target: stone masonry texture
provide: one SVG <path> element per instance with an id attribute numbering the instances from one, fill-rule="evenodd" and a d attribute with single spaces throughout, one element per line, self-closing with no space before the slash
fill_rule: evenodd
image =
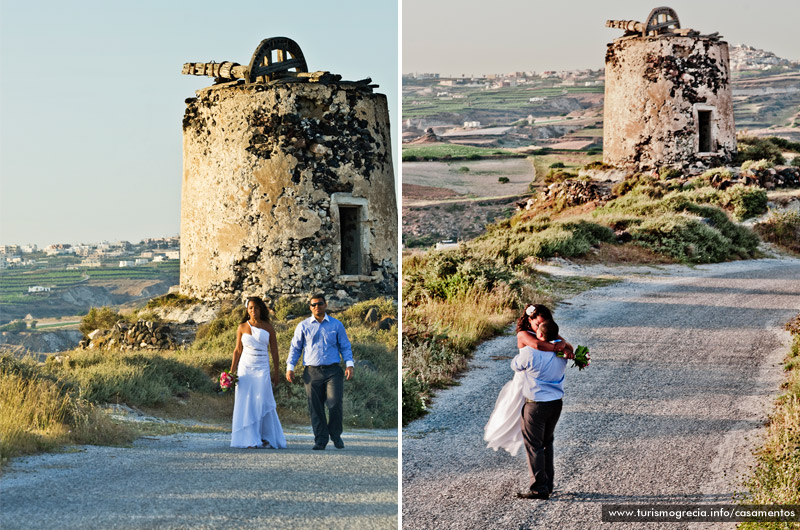
<path id="1" fill-rule="evenodd" d="M 343 291 L 353 298 L 397 294 L 397 214 L 388 111 L 385 96 L 353 85 L 288 82 L 284 83 L 233 84 L 199 90 L 196 98 L 188 99 L 184 120 L 184 162 L 181 222 L 181 292 L 204 300 L 256 295 L 272 299 L 283 296 L 305 296 L 318 291 L 330 294 Z M 357 273 L 342 274 L 342 244 L 340 206 L 357 207 L 357 251 L 345 249 L 358 262 Z"/>
<path id="2" fill-rule="evenodd" d="M 606 56 L 606 70 L 604 116 L 604 163 L 640 170 L 662 167 L 713 166 L 729 162 L 736 153 L 736 145 L 727 43 L 713 37 L 668 35 L 619 38 L 609 45 Z M 698 111 L 710 113 L 711 151 L 700 153 Z"/>

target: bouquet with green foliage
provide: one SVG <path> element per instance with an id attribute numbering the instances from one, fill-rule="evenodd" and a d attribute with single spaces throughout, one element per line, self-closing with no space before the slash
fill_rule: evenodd
<path id="1" fill-rule="evenodd" d="M 581 371 L 588 366 L 591 362 L 591 360 L 588 347 L 579 345 L 574 352 L 573 363 L 573 367 L 578 367 Z M 564 352 L 558 352 L 556 355 L 559 357 L 563 357 L 565 356 Z"/>

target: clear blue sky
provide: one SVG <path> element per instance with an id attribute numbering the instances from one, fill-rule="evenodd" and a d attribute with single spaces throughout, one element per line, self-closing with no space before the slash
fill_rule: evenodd
<path id="1" fill-rule="evenodd" d="M 436 72 L 450 75 L 504 73 L 513 71 L 603 68 L 606 44 L 623 33 L 604 26 L 607 19 L 631 19 L 644 21 L 652 8 L 665 5 L 676 10 L 682 27 L 695 29 L 705 33 L 719 32 L 731 44 L 746 44 L 770 51 L 786 59 L 800 61 L 800 3 L 796 0 L 736 0 L 716 1 L 678 0 L 643 2 L 639 0 L 547 0 L 403 0 L 403 72 Z"/>
<path id="2" fill-rule="evenodd" d="M 370 76 L 388 98 L 394 135 L 398 128 L 398 8 L 396 2 L 364 0 L 275 2 L 250 0 L 212 1 L 202 0 L 78 1 L 0 0 L 0 244 L 97 242 L 122 239 L 136 242 L 143 238 L 175 235 L 179 233 L 182 162 L 182 119 L 185 99 L 194 96 L 195 90 L 211 84 L 211 79 L 180 75 L 183 62 L 231 60 L 246 65 L 261 39 L 276 36 L 288 36 L 300 44 L 311 70 L 328 70 L 352 81 Z"/>

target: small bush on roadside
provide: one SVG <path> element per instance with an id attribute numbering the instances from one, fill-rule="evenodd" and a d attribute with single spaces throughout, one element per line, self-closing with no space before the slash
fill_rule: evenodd
<path id="1" fill-rule="evenodd" d="M 793 252 L 800 253 L 800 212 L 793 212 L 775 213 L 765 220 L 755 225 L 754 229 L 763 239 Z"/>
<path id="2" fill-rule="evenodd" d="M 562 162 L 556 162 L 549 165 L 549 168 L 564 168 L 565 166 L 566 165 Z"/>
<path id="3" fill-rule="evenodd" d="M 2 355 L 0 359 L 0 387 L 4 389 L 0 394 L 0 460 L 15 456 L 52 450 L 61 445 L 72 443 L 81 444 L 86 443 L 102 445 L 128 443 L 134 439 L 134 433 L 124 426 L 116 425 L 104 414 L 86 400 L 69 391 L 31 359 L 16 359 L 9 355 Z"/>
<path id="4" fill-rule="evenodd" d="M 464 173 L 466 173 L 470 171 L 470 168 L 465 166 L 461 166 L 458 171 Z"/>
<path id="5" fill-rule="evenodd" d="M 792 345 L 784 363 L 784 369 L 788 375 L 782 387 L 785 391 L 777 400 L 768 422 L 762 447 L 755 452 L 756 463 L 752 470 L 752 475 L 744 482 L 749 491 L 738 499 L 743 504 L 767 504 L 796 505 L 800 503 L 800 451 L 796 451 L 800 443 L 800 314 L 786 324 L 786 328 L 792 335 Z M 744 523 L 740 527 L 747 530 L 765 528 L 764 523 Z M 768 528 L 792 528 L 791 523 L 787 525 L 777 523 Z"/>
<path id="6" fill-rule="evenodd" d="M 722 193 L 720 205 L 724 207 L 732 207 L 733 214 L 736 219 L 740 221 L 763 214 L 767 211 L 767 194 L 764 188 L 748 186 L 738 184 L 729 188 Z"/>
<path id="7" fill-rule="evenodd" d="M 411 421 L 423 415 L 427 412 L 423 396 L 427 394 L 428 388 L 415 377 L 404 374 L 402 380 L 402 422 L 404 427 Z"/>
<path id="8" fill-rule="evenodd" d="M 499 177 L 498 180 L 498 182 L 504 184 L 510 182 L 510 179 L 507 177 Z"/>

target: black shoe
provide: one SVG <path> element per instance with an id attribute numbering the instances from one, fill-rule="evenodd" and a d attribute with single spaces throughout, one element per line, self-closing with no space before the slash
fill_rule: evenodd
<path id="1" fill-rule="evenodd" d="M 342 437 L 331 437 L 335 447 L 338 449 L 342 449 L 344 448 L 344 444 L 341 438 Z"/>
<path id="2" fill-rule="evenodd" d="M 538 499 L 545 500 L 549 499 L 550 494 L 546 492 L 529 491 L 525 492 L 518 492 L 516 495 L 517 498 L 532 499 Z"/>
<path id="3" fill-rule="evenodd" d="M 324 444 L 320 444 L 316 443 L 312 448 L 314 450 L 325 450 L 326 446 Z"/>

